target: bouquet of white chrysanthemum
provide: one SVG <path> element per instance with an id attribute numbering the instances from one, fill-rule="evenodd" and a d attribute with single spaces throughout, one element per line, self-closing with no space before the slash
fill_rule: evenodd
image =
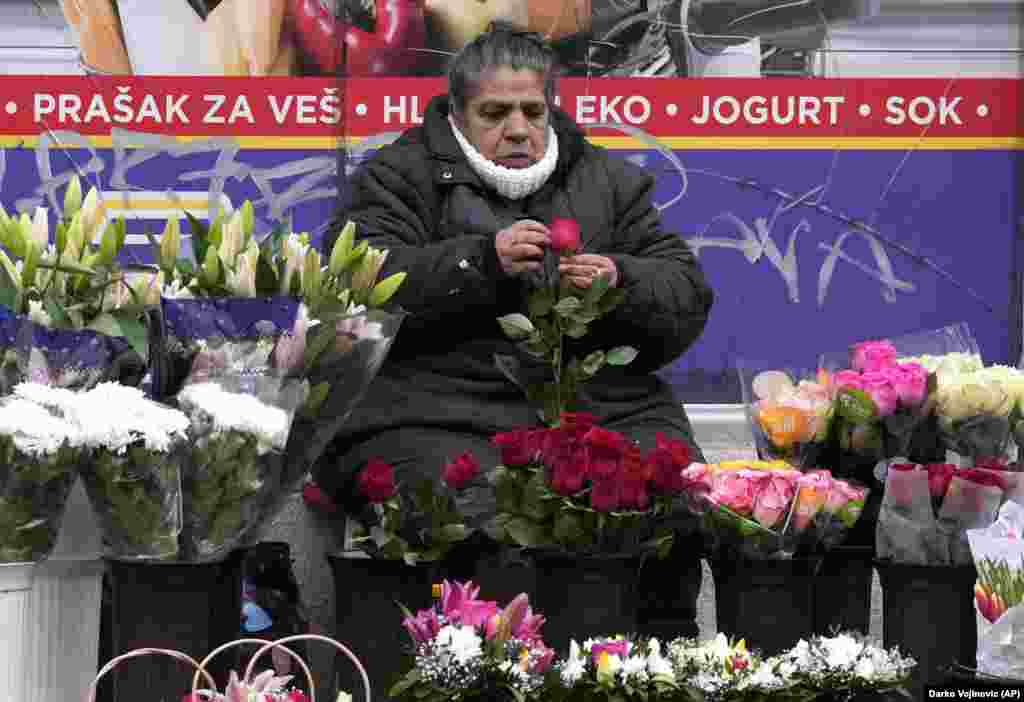
<path id="1" fill-rule="evenodd" d="M 180 468 L 189 420 L 183 413 L 149 400 L 140 390 L 114 383 L 101 383 L 85 393 L 38 385 L 22 384 L 15 389 L 16 394 L 49 409 L 75 427 L 78 441 L 85 452 L 80 468 L 87 492 L 99 521 L 108 555 L 120 558 L 158 559 L 175 558 L 178 554 L 177 538 L 180 530 Z"/>
<path id="2" fill-rule="evenodd" d="M 867 692 L 889 694 L 910 698 L 905 689 L 916 664 L 914 660 L 901 655 L 898 649 L 886 650 L 875 645 L 861 636 L 842 633 L 831 637 L 820 636 L 807 640 L 800 640 L 791 650 L 764 662 L 790 683 L 794 688 L 810 695 L 827 691 L 840 696 Z"/>
<path id="3" fill-rule="evenodd" d="M 78 474 L 78 467 L 82 457 L 79 435 L 75 426 L 25 397 L 16 395 L 4 399 L 0 405 L 0 562 L 31 562 L 43 560 L 50 554 L 57 540 L 68 496 Z"/>
<path id="4" fill-rule="evenodd" d="M 178 404 L 190 419 L 188 459 L 183 477 L 183 556 L 190 560 L 211 560 L 226 556 L 263 520 L 269 502 L 282 488 L 282 458 L 295 408 L 302 398 L 300 383 L 286 389 L 287 382 L 271 376 L 226 376 L 216 380 L 187 384 L 177 396 Z"/>
<path id="5" fill-rule="evenodd" d="M 555 664 L 553 680 L 546 688 L 544 698 L 561 702 L 580 700 L 653 700 L 677 691 L 677 677 L 669 659 L 664 656 L 659 640 L 639 637 L 614 636 L 587 640 L 580 644 L 576 640 L 571 641 L 568 657 Z"/>

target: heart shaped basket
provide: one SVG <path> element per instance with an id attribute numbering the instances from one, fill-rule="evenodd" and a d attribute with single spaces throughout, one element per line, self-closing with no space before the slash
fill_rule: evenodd
<path id="1" fill-rule="evenodd" d="M 85 702 L 94 702 L 98 684 L 104 676 L 122 663 L 133 658 L 152 655 L 168 656 L 195 668 L 192 684 L 192 692 L 187 699 L 191 702 L 230 702 L 249 699 L 249 692 L 265 694 L 270 699 L 289 700 L 288 692 L 282 686 L 291 677 L 278 677 L 271 668 L 254 676 L 256 664 L 261 657 L 275 649 L 280 649 L 295 661 L 306 677 L 309 691 L 308 702 L 316 702 L 315 687 L 311 672 L 305 661 L 285 644 L 305 640 L 318 641 L 331 645 L 348 657 L 359 672 L 365 692 L 365 702 L 371 702 L 371 688 L 369 679 L 361 662 L 346 646 L 331 638 L 314 634 L 300 634 L 286 637 L 272 641 L 248 638 L 235 640 L 216 648 L 200 661 L 184 653 L 170 649 L 154 648 L 142 648 L 127 652 L 112 659 L 99 670 L 86 694 Z M 206 669 L 212 659 L 221 653 L 236 646 L 245 644 L 261 646 L 250 659 L 241 678 L 233 670 L 224 692 L 218 691 L 216 683 Z M 202 677 L 209 687 L 199 688 Z"/>

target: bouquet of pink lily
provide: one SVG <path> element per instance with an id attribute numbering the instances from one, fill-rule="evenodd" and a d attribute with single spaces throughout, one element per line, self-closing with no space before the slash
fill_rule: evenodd
<path id="1" fill-rule="evenodd" d="M 707 464 L 694 463 L 683 471 L 690 506 L 701 518 L 701 525 L 712 551 L 732 551 L 751 559 L 788 558 L 800 553 L 809 553 L 819 548 L 831 548 L 841 543 L 860 517 L 868 493 L 867 489 L 853 482 L 834 478 L 828 470 L 812 470 L 805 473 L 791 468 L 783 461 L 740 461 L 733 463 Z"/>
<path id="2" fill-rule="evenodd" d="M 479 600 L 479 588 L 471 582 L 463 583 L 445 581 L 440 588 L 440 598 L 434 607 L 414 614 L 403 608 L 405 615 L 403 625 L 410 634 L 414 648 L 414 666 L 388 693 L 393 698 L 438 702 L 457 699 L 461 701 L 519 700 L 541 688 L 556 653 L 544 644 L 540 632 L 544 617 L 532 611 L 526 594 L 520 594 L 502 610 L 495 601 Z"/>

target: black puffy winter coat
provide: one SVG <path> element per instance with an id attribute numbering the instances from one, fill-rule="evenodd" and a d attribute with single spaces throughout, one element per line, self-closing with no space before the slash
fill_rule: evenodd
<path id="1" fill-rule="evenodd" d="M 406 270 L 407 278 L 394 300 L 409 313 L 382 369 L 344 427 L 317 478 L 325 487 L 338 489 L 367 458 L 380 457 L 395 463 L 443 460 L 471 447 L 482 451 L 490 434 L 538 423 L 537 408 L 527 404 L 524 394 L 497 369 L 493 355 L 517 353 L 496 322 L 497 316 L 524 310 L 525 282 L 502 272 L 493 244 L 496 232 L 522 217 L 549 223 L 553 217 L 574 217 L 580 225 L 584 251 L 612 257 L 627 293 L 624 302 L 606 317 L 592 324 L 590 333 L 569 350 L 576 355 L 626 344 L 640 350 L 636 360 L 624 367 L 605 367 L 582 390 L 578 410 L 593 412 L 605 426 L 627 432 L 644 446 L 653 442 L 656 430 L 693 442 L 681 401 L 653 371 L 675 360 L 701 335 L 714 297 L 693 254 L 678 234 L 664 231 L 652 198 L 654 179 L 638 167 L 588 142 L 570 117 L 556 109 L 551 116 L 560 143 L 556 171 L 538 192 L 515 203 L 503 199 L 483 184 L 466 160 L 447 123 L 448 99 L 442 95 L 430 101 L 422 125 L 408 130 L 395 142 L 380 149 L 355 175 L 349 200 L 325 246 L 328 252 L 342 222 L 352 219 L 357 225 L 357 238 L 389 252 L 382 276 Z"/>

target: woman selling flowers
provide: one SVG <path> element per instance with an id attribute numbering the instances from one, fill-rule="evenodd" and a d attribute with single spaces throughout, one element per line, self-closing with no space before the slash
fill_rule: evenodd
<path id="1" fill-rule="evenodd" d="M 551 49 L 538 37 L 496 24 L 456 55 L 449 71 L 449 94 L 431 100 L 422 123 L 376 153 L 357 174 L 342 218 L 356 222 L 358 236 L 389 252 L 382 274 L 404 270 L 408 276 L 394 300 L 409 313 L 381 372 L 314 473 L 318 484 L 351 508 L 360 470 L 374 458 L 393 466 L 399 483 L 412 476 L 438 475 L 441 466 L 469 449 L 483 465 L 497 465 L 498 455 L 490 440 L 494 434 L 537 425 L 539 408 L 550 423 L 564 410 L 592 413 L 603 428 L 618 431 L 650 450 L 658 433 L 690 443 L 693 460 L 702 460 L 680 400 L 653 372 L 676 359 L 701 335 L 714 297 L 694 255 L 677 233 L 664 231 L 652 197 L 655 180 L 635 166 L 589 143 L 580 128 L 554 104 L 556 66 Z M 572 286 L 583 298 L 592 286 L 607 290 L 618 304 L 588 317 L 562 306 L 563 319 L 572 317 L 564 349 L 559 342 L 554 365 L 620 344 L 631 346 L 629 358 L 607 359 L 608 368 L 570 394 L 562 395 L 563 381 L 526 398 L 531 375 L 552 369 L 533 364 L 506 335 L 540 343 L 540 332 L 528 321 L 553 304 L 530 294 L 552 281 L 551 290 Z M 670 559 L 644 566 L 644 591 L 670 590 L 647 604 L 673 633 L 697 631 L 693 620 L 701 576 L 694 547 L 679 540 Z M 495 508 L 485 489 L 463 491 L 474 504 L 467 516 L 484 518 Z M 679 571 L 692 573 L 680 589 Z M 564 368 L 563 379 L 581 367 Z"/>

